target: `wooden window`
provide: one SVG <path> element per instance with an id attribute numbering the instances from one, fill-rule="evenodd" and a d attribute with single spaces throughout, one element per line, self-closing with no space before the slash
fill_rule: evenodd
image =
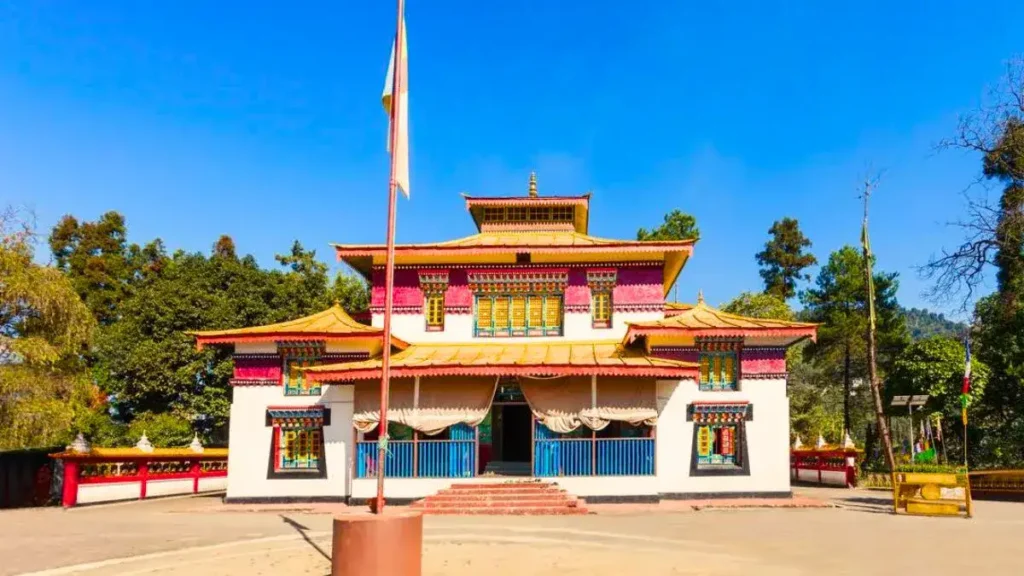
<path id="1" fill-rule="evenodd" d="M 427 329 L 432 331 L 443 330 L 444 326 L 444 293 L 428 293 L 426 297 L 426 315 Z"/>
<path id="2" fill-rule="evenodd" d="M 511 326 L 514 335 L 521 335 L 525 334 L 527 321 L 526 312 L 526 307 L 527 297 L 524 295 L 515 295 L 511 297 Z"/>
<path id="3" fill-rule="evenodd" d="M 551 209 L 548 207 L 529 207 L 529 220 L 534 221 L 538 221 L 542 222 L 545 221 L 550 220 L 551 213 Z"/>
<path id="4" fill-rule="evenodd" d="M 710 469 L 735 467 L 741 465 L 739 455 L 741 451 L 738 443 L 742 440 L 742 424 L 735 423 L 731 424 L 708 424 L 698 425 L 697 432 L 697 451 L 696 455 L 698 468 L 710 468 Z"/>
<path id="5" fill-rule="evenodd" d="M 319 468 L 321 458 L 322 436 L 322 428 L 275 428 L 278 437 L 277 456 L 275 460 L 275 471 L 296 470 L 315 470 Z"/>
<path id="6" fill-rule="evenodd" d="M 316 365 L 318 357 L 294 357 L 290 356 L 285 358 L 284 365 L 284 393 L 288 396 L 313 395 L 318 395 L 322 392 L 320 383 L 314 383 L 308 382 L 300 368 Z"/>
<path id="7" fill-rule="evenodd" d="M 592 294 L 592 319 L 594 328 L 611 328 L 611 294 L 606 291 L 597 291 Z"/>
<path id="8" fill-rule="evenodd" d="M 737 390 L 737 376 L 738 354 L 734 349 L 730 351 L 700 352 L 699 358 L 700 374 L 699 386 L 701 390 Z"/>
<path id="9" fill-rule="evenodd" d="M 562 296 L 552 294 L 501 294 L 497 295 L 481 294 L 476 297 L 476 335 L 484 337 L 495 336 L 524 336 L 561 335 L 562 327 Z"/>
<path id="10" fill-rule="evenodd" d="M 514 222 L 519 222 L 527 220 L 528 211 L 526 207 L 508 207 L 507 210 L 508 220 Z"/>
<path id="11" fill-rule="evenodd" d="M 573 221 L 573 207 L 567 206 L 560 206 L 552 208 L 552 220 L 557 221 Z"/>
<path id="12" fill-rule="evenodd" d="M 484 221 L 491 222 L 505 220 L 505 211 L 504 207 L 484 207 Z"/>

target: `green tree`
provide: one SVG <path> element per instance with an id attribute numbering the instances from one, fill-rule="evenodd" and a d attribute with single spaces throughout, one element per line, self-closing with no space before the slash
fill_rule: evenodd
<path id="1" fill-rule="evenodd" d="M 0 431 L 0 449 L 52 446 L 67 440 L 75 419 L 92 410 L 97 397 L 84 372 L 80 357 L 88 343 L 94 327 L 92 316 L 66 277 L 57 269 L 35 263 L 32 258 L 35 236 L 28 219 L 9 207 L 0 214 Z"/>
<path id="2" fill-rule="evenodd" d="M 664 221 L 660 226 L 651 230 L 640 228 L 637 233 L 637 240 L 644 241 L 658 241 L 699 239 L 699 231 L 695 217 L 675 209 L 664 216 Z"/>
<path id="3" fill-rule="evenodd" d="M 886 404 L 896 395 L 926 394 L 930 396 L 926 411 L 941 414 L 948 450 L 956 462 L 963 451 L 957 433 L 960 429 L 961 408 L 960 397 L 964 373 L 966 355 L 963 343 L 954 337 L 935 336 L 912 343 L 895 360 L 887 380 Z M 990 373 L 988 367 L 975 356 L 972 360 L 971 405 L 977 405 L 984 396 Z"/>
<path id="4" fill-rule="evenodd" d="M 784 320 L 790 321 L 795 319 L 795 315 L 784 299 L 768 293 L 743 292 L 724 306 L 722 310 L 729 313 L 756 318 Z"/>
<path id="5" fill-rule="evenodd" d="M 800 295 L 805 307 L 804 315 L 807 320 L 820 323 L 817 342 L 806 346 L 806 356 L 832 381 L 842 382 L 844 427 L 856 435 L 864 424 L 872 420 L 870 409 L 870 399 L 866 389 L 853 397 L 855 379 L 867 386 L 867 305 L 863 258 L 859 250 L 851 246 L 846 246 L 831 254 L 828 261 L 820 270 L 814 286 Z M 898 273 L 875 272 L 874 276 L 877 326 L 878 356 L 882 380 L 894 361 L 909 342 L 909 336 L 896 297 L 898 286 Z"/>
<path id="6" fill-rule="evenodd" d="M 365 312 L 369 307 L 370 296 L 367 282 L 360 276 L 351 273 L 337 272 L 330 290 L 331 300 L 337 302 L 349 313 Z"/>
<path id="7" fill-rule="evenodd" d="M 810 280 L 810 275 L 805 273 L 805 269 L 816 264 L 818 260 L 812 255 L 804 251 L 813 245 L 803 234 L 796 219 L 786 217 L 773 223 L 769 231 L 771 238 L 765 245 L 763 250 L 755 255 L 760 267 L 760 274 L 765 284 L 765 292 L 781 299 L 786 300 L 796 295 L 797 281 Z"/>
<path id="8" fill-rule="evenodd" d="M 135 418 L 127 430 L 127 436 L 133 444 L 144 434 L 154 447 L 184 447 L 190 445 L 194 434 L 192 426 L 189 420 L 175 414 L 167 413 L 156 414 L 150 413 L 144 413 Z"/>

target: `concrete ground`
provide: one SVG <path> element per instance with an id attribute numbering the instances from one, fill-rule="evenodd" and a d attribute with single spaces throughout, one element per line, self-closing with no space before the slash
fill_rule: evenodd
<path id="1" fill-rule="evenodd" d="M 625 574 L 963 574 L 1021 574 L 1020 535 L 1024 529 L 1024 503 L 976 502 L 975 519 L 895 517 L 886 512 L 890 497 L 884 492 L 797 488 L 797 494 L 833 501 L 837 508 L 795 509 L 682 510 L 670 507 L 651 509 L 605 507 L 595 515 L 558 517 L 429 517 L 425 518 L 424 574 L 434 576 L 576 575 Z M 70 509 L 38 509 L 0 512 L 0 574 L 99 574 L 178 575 L 329 574 L 331 515 L 281 509 L 259 512 L 230 511 L 215 498 L 205 497 Z"/>

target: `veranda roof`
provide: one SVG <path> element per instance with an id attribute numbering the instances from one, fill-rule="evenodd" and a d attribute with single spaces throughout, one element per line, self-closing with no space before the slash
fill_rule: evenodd
<path id="1" fill-rule="evenodd" d="M 628 376 L 662 378 L 696 377 L 698 367 L 697 363 L 651 357 L 639 350 L 627 347 L 616 341 L 587 341 L 581 342 L 517 343 L 417 344 L 391 356 L 391 376 L 397 378 L 419 376 L 481 376 L 485 375 L 530 376 Z M 369 360 L 311 367 L 303 370 L 313 381 L 344 381 L 381 378 L 381 358 L 374 358 Z"/>
<path id="2" fill-rule="evenodd" d="M 703 298 L 699 298 L 696 305 L 677 303 L 666 303 L 667 318 L 652 321 L 629 323 L 624 341 L 628 343 L 645 336 L 668 337 L 760 337 L 777 338 L 784 343 L 791 344 L 805 338 L 816 339 L 816 335 L 818 324 L 781 320 L 756 318 L 727 313 L 709 306 L 704 302 Z"/>
<path id="3" fill-rule="evenodd" d="M 284 322 L 260 326 L 212 331 L 191 332 L 196 338 L 197 347 L 201 349 L 204 345 L 244 342 L 309 341 L 357 338 L 381 338 L 382 329 L 362 324 L 356 321 L 344 311 L 340 305 L 336 304 L 326 310 L 312 315 Z M 391 341 L 393 346 L 405 348 L 408 344 L 392 335 Z"/>

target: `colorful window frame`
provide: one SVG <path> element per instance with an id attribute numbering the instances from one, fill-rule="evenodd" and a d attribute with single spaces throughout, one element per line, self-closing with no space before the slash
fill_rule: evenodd
<path id="1" fill-rule="evenodd" d="M 483 222 L 493 223 L 506 222 L 573 222 L 576 209 L 572 206 L 543 206 L 533 207 L 520 206 L 492 207 L 483 208 Z"/>
<path id="2" fill-rule="evenodd" d="M 693 403 L 688 409 L 688 419 L 694 425 L 691 461 L 691 476 L 714 476 L 749 475 L 749 461 L 746 440 L 746 422 L 752 419 L 752 406 L 746 402 L 720 403 L 709 403 Z"/>
<path id="3" fill-rule="evenodd" d="M 319 355 L 312 356 L 286 356 L 284 359 L 284 364 L 282 377 L 284 381 L 284 394 L 287 396 L 304 396 L 319 395 L 322 391 L 322 385 L 318 382 L 310 382 L 300 368 L 308 367 L 316 365 L 319 361 Z"/>
<path id="4" fill-rule="evenodd" d="M 734 391 L 738 389 L 740 366 L 740 347 L 739 342 L 710 342 L 698 343 L 699 353 L 699 389 L 703 391 Z"/>
<path id="5" fill-rule="evenodd" d="M 546 336 L 562 336 L 564 315 L 563 298 L 561 294 L 537 294 L 517 293 L 515 294 L 478 294 L 474 300 L 474 334 L 479 337 Z"/>
<path id="6" fill-rule="evenodd" d="M 272 407 L 267 409 L 267 425 L 272 427 L 272 444 L 267 478 L 326 478 L 326 461 L 324 455 L 324 427 L 330 424 L 330 410 L 321 406 L 310 407 Z"/>

